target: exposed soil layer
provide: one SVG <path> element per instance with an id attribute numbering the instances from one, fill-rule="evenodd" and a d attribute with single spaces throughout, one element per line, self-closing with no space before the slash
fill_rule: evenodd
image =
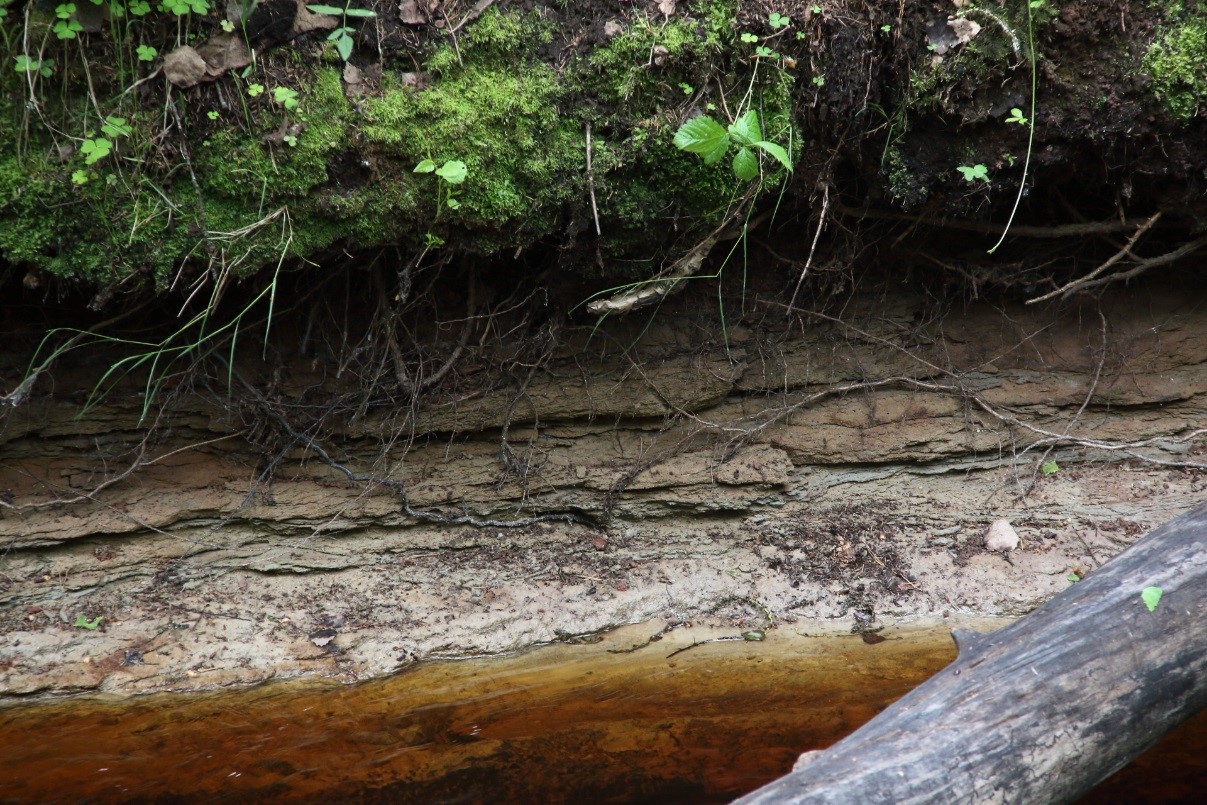
<path id="1" fill-rule="evenodd" d="M 1151 528 L 1204 499 L 1207 407 L 1207 311 L 1192 278 L 1134 287 L 1080 308 L 1002 302 L 937 305 L 931 295 L 905 290 L 854 295 L 835 318 L 763 306 L 754 275 L 748 316 L 730 324 L 728 347 L 716 334 L 714 291 L 701 286 L 667 302 L 654 319 L 547 329 L 539 369 L 490 362 L 488 338 L 431 394 L 397 409 L 322 408 L 338 384 L 323 355 L 264 364 L 245 360 L 227 378 L 192 376 L 190 391 L 157 397 L 142 425 L 143 386 L 122 386 L 79 418 L 98 361 L 65 362 L 31 400 L 7 410 L 0 432 L 0 486 L 6 502 L 0 527 L 0 687 L 8 696 L 96 689 L 117 692 L 197 689 L 303 675 L 365 680 L 423 659 L 508 652 L 541 643 L 582 640 L 622 624 L 661 618 L 669 630 L 690 624 L 872 634 L 881 626 L 959 616 L 1020 616 L 1100 565 Z M 1022 542 L 1007 555 L 984 550 L 984 530 L 999 517 L 1011 521 Z M 14 360 L 2 380 L 11 389 L 20 375 Z M 238 384 L 246 376 L 265 381 L 262 393 Z"/>

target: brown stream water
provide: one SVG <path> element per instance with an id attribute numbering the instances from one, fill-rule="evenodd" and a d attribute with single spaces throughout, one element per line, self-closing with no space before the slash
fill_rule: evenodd
<path id="1" fill-rule="evenodd" d="M 799 752 L 828 745 L 852 731 L 955 657 L 947 629 L 904 633 L 872 646 L 855 636 L 805 637 L 782 627 L 758 641 L 697 642 L 734 633 L 685 628 L 629 653 L 616 652 L 645 642 L 656 627 L 635 625 L 612 633 L 595 645 L 554 646 L 507 658 L 427 664 L 387 679 L 352 685 L 288 681 L 235 692 L 32 702 L 0 709 L 0 802 L 76 802 L 84 800 L 194 801 L 562 802 L 724 802 L 788 771 Z M 1094 795 L 1094 802 L 1176 802 L 1202 778 L 1207 718 L 1190 721 L 1190 754 L 1167 750 L 1192 778 L 1174 780 L 1166 763 L 1133 780 L 1136 764 Z M 1151 799 L 1154 778 L 1164 778 L 1168 794 Z"/>

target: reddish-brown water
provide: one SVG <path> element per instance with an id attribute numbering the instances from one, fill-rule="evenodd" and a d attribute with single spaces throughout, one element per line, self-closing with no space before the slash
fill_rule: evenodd
<path id="1" fill-rule="evenodd" d="M 93 697 L 0 709 L 0 801 L 76 802 L 86 799 L 281 801 L 356 800 L 402 802 L 722 802 L 788 771 L 799 752 L 828 745 L 848 733 L 950 661 L 955 654 L 946 632 L 932 631 L 870 645 L 855 637 L 799 637 L 778 629 L 761 642 L 717 641 L 668 656 L 706 635 L 684 631 L 631 653 L 608 653 L 647 636 L 633 627 L 594 646 L 558 646 L 511 658 L 426 665 L 392 678 L 353 686 L 287 682 L 238 692 L 106 700 Z"/>

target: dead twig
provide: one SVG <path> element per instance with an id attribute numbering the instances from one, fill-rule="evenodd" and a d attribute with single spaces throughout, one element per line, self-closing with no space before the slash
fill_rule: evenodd
<path id="1" fill-rule="evenodd" d="M 1126 256 L 1132 255 L 1131 250 L 1138 240 L 1152 228 L 1162 216 L 1162 212 L 1158 211 L 1140 226 L 1129 239 L 1122 249 L 1087 275 L 1071 282 L 1046 294 L 1027 301 L 1026 304 L 1035 304 L 1059 296 L 1066 298 L 1075 291 L 1084 286 L 1121 260 Z"/>
<path id="2" fill-rule="evenodd" d="M 588 121 L 585 125 L 586 149 L 586 162 L 589 193 L 595 228 L 598 237 L 602 235 L 597 205 L 593 175 L 592 156 L 592 132 L 591 123 Z"/>

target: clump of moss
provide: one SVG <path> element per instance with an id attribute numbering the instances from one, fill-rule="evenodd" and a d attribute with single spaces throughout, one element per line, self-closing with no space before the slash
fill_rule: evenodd
<path id="1" fill-rule="evenodd" d="M 1154 91 L 1176 119 L 1188 120 L 1200 113 L 1207 101 L 1207 18 L 1195 18 L 1174 27 L 1152 43 L 1143 60 L 1143 67 L 1152 77 Z"/>

